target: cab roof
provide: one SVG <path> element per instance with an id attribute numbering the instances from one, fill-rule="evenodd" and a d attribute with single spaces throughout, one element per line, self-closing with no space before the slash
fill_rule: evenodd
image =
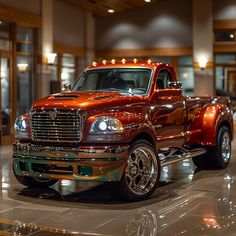
<path id="1" fill-rule="evenodd" d="M 169 68 L 173 69 L 173 68 L 170 64 L 164 63 L 155 62 L 147 61 L 149 62 L 143 61 L 136 61 L 138 62 L 130 61 L 124 61 L 124 58 L 123 61 L 114 61 L 116 60 L 106 61 L 105 60 L 101 63 L 95 62 L 92 63 L 92 65 L 86 68 L 87 70 L 94 69 L 113 68 L 134 68 L 146 68 L 154 70 L 160 67 L 161 68 L 166 67 L 164 68 Z"/>
<path id="2" fill-rule="evenodd" d="M 171 65 L 167 63 L 152 62 L 151 60 L 145 61 L 138 61 L 135 59 L 132 61 L 127 61 L 124 59 L 118 61 L 118 60 L 113 59 L 110 61 L 103 60 L 102 63 L 94 62 L 93 62 L 91 66 L 87 67 L 86 70 L 98 69 L 115 68 L 143 68 L 150 69 L 154 71 L 155 71 L 163 69 L 167 69 L 169 72 L 173 81 L 176 81 L 177 79 L 175 71 L 172 65 Z"/>

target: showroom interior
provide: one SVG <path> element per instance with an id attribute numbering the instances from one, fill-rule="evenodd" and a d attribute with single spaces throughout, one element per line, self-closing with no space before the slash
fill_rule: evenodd
<path id="1" fill-rule="evenodd" d="M 14 138 L 14 123 L 17 116 L 27 113 L 35 101 L 53 93 L 58 93 L 65 84 L 73 84 L 83 69 L 95 62 L 100 63 L 105 60 L 149 61 L 167 63 L 174 67 L 178 80 L 182 82 L 184 96 L 229 96 L 236 112 L 236 0 L 230 0 L 29 0 L 0 0 L 0 67 L 1 71 L 0 98 L 1 105 L 0 126 L 0 235 L 164 235 L 234 235 L 236 228 L 236 201 L 235 180 L 236 176 L 235 161 L 236 151 L 233 140 L 231 164 L 226 169 L 216 170 L 198 171 L 190 159 L 163 168 L 160 185 L 150 199 L 138 202 L 122 202 L 110 195 L 105 186 L 95 183 L 64 180 L 47 189 L 34 189 L 26 188 L 15 180 L 11 165 L 12 145 Z"/>

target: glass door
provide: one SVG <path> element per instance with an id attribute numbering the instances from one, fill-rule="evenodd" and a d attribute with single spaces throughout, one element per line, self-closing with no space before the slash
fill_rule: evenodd
<path id="1" fill-rule="evenodd" d="M 0 87 L 0 102 L 1 106 L 0 123 L 1 144 L 10 144 L 12 137 L 12 111 L 11 90 L 11 57 L 2 53 L 0 53 L 0 76 L 1 80 Z"/>

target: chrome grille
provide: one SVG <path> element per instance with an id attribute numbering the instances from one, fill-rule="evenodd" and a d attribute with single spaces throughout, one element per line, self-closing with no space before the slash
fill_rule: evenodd
<path id="1" fill-rule="evenodd" d="M 81 141 L 82 137 L 82 132 L 84 117 L 83 111 L 74 109 L 66 109 L 62 110 L 56 109 L 50 110 L 35 110 L 31 111 L 31 124 L 32 138 L 34 141 L 45 142 L 52 142 L 73 143 L 77 143 Z"/>

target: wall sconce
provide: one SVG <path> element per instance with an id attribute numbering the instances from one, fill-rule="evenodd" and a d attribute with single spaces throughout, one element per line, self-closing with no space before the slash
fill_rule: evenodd
<path id="1" fill-rule="evenodd" d="M 29 65 L 26 63 L 19 63 L 18 65 L 17 63 L 17 67 L 19 71 L 20 72 L 26 72 L 28 68 Z"/>
<path id="2" fill-rule="evenodd" d="M 57 54 L 55 53 L 46 53 L 45 56 L 45 60 L 46 64 L 54 64 L 55 62 L 55 61 Z"/>
<path id="3" fill-rule="evenodd" d="M 200 69 L 203 70 L 206 68 L 208 61 L 206 57 L 200 57 L 198 60 L 198 64 Z"/>

